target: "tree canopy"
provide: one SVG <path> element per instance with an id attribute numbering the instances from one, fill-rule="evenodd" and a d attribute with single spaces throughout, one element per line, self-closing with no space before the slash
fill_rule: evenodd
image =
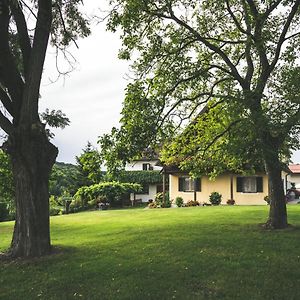
<path id="1" fill-rule="evenodd" d="M 77 168 L 79 172 L 79 176 L 78 178 L 81 186 L 86 185 L 86 186 L 99 183 L 103 177 L 105 173 L 101 170 L 102 168 L 102 159 L 97 149 L 89 142 L 88 142 L 86 146 L 83 150 L 82 153 L 78 156 L 76 156 Z"/>
<path id="2" fill-rule="evenodd" d="M 281 176 L 280 152 L 295 140 L 299 131 L 300 104 L 297 83 L 300 69 L 298 58 L 300 44 L 299 35 L 299 12 L 300 1 L 259 0 L 186 1 L 182 0 L 152 1 L 110 0 L 112 9 L 108 23 L 108 29 L 115 31 L 121 28 L 123 45 L 119 55 L 123 59 L 133 58 L 134 80 L 128 85 L 122 113 L 120 130 L 114 129 L 112 136 L 105 136 L 106 144 L 115 145 L 112 152 L 130 156 L 144 148 L 154 139 L 170 139 L 197 118 L 204 107 L 213 105 L 223 107 L 221 114 L 228 122 L 226 131 L 239 131 L 239 135 L 231 134 L 231 141 L 238 137 L 243 143 L 245 135 L 260 154 L 269 177 L 271 205 L 268 226 L 278 228 L 287 227 L 286 213 Z M 240 115 L 247 123 L 246 134 L 241 134 L 246 123 L 238 121 Z M 213 128 L 214 124 L 208 120 L 206 125 Z M 212 135 L 212 141 L 221 142 Z M 201 144 L 201 134 L 197 140 Z"/>

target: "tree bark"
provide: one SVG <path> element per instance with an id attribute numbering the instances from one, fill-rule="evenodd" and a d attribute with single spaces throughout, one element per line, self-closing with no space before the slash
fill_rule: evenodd
<path id="1" fill-rule="evenodd" d="M 286 204 L 282 179 L 282 171 L 281 164 L 279 158 L 278 152 L 278 148 L 275 146 L 270 152 L 271 147 L 264 150 L 264 158 L 265 166 L 268 177 L 270 206 L 269 217 L 265 225 L 267 228 L 274 229 L 283 229 L 288 226 Z"/>
<path id="2" fill-rule="evenodd" d="M 35 123 L 29 128 L 18 128 L 13 135 L 9 137 L 7 148 L 12 160 L 12 164 L 16 195 L 16 220 L 9 255 L 13 257 L 35 257 L 45 255 L 51 253 L 49 217 L 49 198 L 48 183 L 51 170 L 58 152 L 57 148 L 49 142 L 45 132 L 44 125 L 40 123 Z"/>

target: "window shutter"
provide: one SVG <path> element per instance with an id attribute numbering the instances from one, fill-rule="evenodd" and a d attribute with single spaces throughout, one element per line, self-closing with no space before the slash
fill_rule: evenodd
<path id="1" fill-rule="evenodd" d="M 201 191 L 201 178 L 196 178 L 195 181 L 195 187 L 196 191 L 202 192 Z"/>
<path id="2" fill-rule="evenodd" d="M 243 178 L 241 177 L 237 177 L 237 192 L 243 192 Z"/>
<path id="3" fill-rule="evenodd" d="M 182 177 L 177 178 L 179 179 L 179 185 L 178 183 L 179 189 L 177 190 L 181 191 L 184 191 L 184 180 L 186 180 Z"/>
<path id="4" fill-rule="evenodd" d="M 257 192 L 263 192 L 263 177 L 256 177 L 256 180 Z"/>

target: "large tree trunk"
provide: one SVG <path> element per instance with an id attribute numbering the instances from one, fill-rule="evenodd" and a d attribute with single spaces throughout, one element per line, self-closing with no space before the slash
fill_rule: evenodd
<path id="1" fill-rule="evenodd" d="M 269 217 L 266 223 L 266 228 L 278 229 L 282 229 L 288 227 L 286 204 L 282 179 L 282 167 L 279 158 L 277 147 L 275 146 L 273 149 L 270 147 L 264 150 L 264 158 L 266 171 L 268 176 L 269 188 L 270 209 L 269 213 Z"/>
<path id="2" fill-rule="evenodd" d="M 8 145 L 8 151 L 11 157 L 15 184 L 16 198 L 16 219 L 10 253 L 11 257 L 35 257 L 51 253 L 49 219 L 49 202 L 48 183 L 51 170 L 58 152 L 57 148 L 49 142 L 42 124 L 38 122 L 31 127 L 31 129 L 25 128 L 19 128 L 13 136 L 9 138 Z"/>

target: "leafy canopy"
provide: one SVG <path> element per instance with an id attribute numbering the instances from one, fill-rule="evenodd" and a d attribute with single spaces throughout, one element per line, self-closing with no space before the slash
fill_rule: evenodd
<path id="1" fill-rule="evenodd" d="M 220 1 L 204 0 L 131 1 L 111 0 L 112 9 L 108 23 L 108 29 L 114 31 L 121 29 L 123 45 L 119 55 L 123 59 L 134 59 L 133 66 L 134 79 L 127 87 L 122 113 L 121 129 L 113 129 L 112 134 L 100 138 L 100 144 L 105 157 L 124 160 L 132 157 L 151 143 L 164 144 L 179 135 L 177 146 L 172 145 L 165 153 L 164 158 L 175 162 L 178 156 L 187 161 L 181 162 L 182 166 L 192 167 L 191 158 L 196 159 L 198 166 L 218 172 L 216 167 L 239 170 L 252 158 L 256 164 L 257 156 L 262 155 L 263 159 L 269 161 L 287 148 L 298 148 L 300 101 L 297 85 L 299 74 L 300 21 L 299 14 L 300 1 L 280 1 L 224 0 Z M 215 107 L 205 118 L 199 117 L 204 107 L 208 108 Z M 204 153 L 214 163 L 203 164 Z M 251 156 L 242 154 L 245 149 Z M 204 130 L 204 120 L 208 128 Z"/>

